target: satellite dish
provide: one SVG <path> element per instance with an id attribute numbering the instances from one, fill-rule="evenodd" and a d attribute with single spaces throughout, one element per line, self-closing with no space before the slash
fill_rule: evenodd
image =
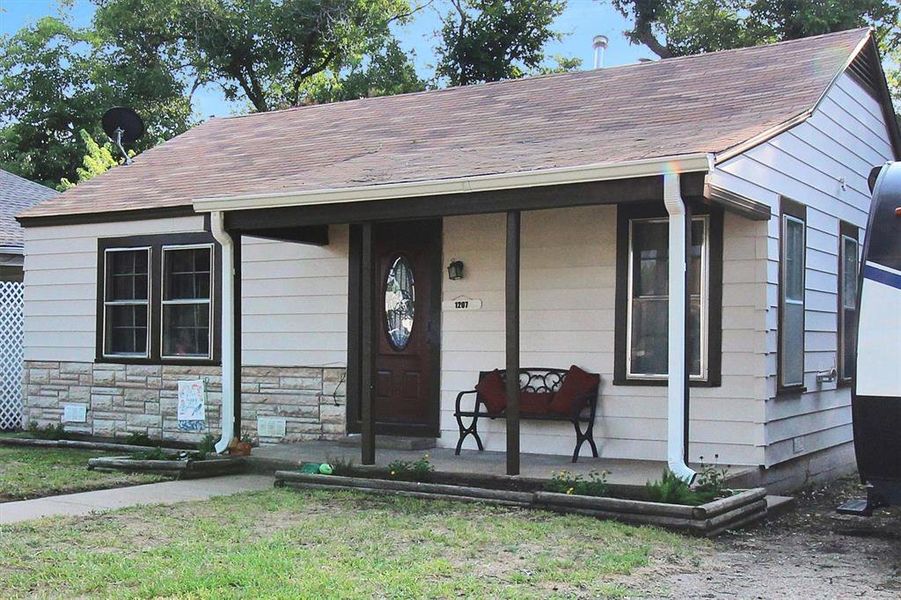
<path id="1" fill-rule="evenodd" d="M 131 160 L 124 148 L 123 144 L 132 144 L 143 135 L 145 129 L 143 121 L 133 109 L 126 107 L 113 107 L 105 112 L 102 118 L 102 127 L 107 135 L 119 148 L 125 158 L 125 164 L 130 164 Z"/>

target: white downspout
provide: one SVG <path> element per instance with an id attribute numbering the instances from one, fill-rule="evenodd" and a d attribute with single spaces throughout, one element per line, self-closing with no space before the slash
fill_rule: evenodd
<path id="1" fill-rule="evenodd" d="M 691 484 L 697 473 L 685 463 L 685 429 L 686 359 L 686 257 L 687 245 L 686 208 L 681 195 L 679 174 L 664 174 L 664 202 L 668 215 L 669 250 L 668 277 L 669 282 L 668 325 L 667 448 L 667 460 L 669 469 L 678 477 Z"/>
<path id="2" fill-rule="evenodd" d="M 224 212 L 216 211 L 210 214 L 211 231 L 214 238 L 221 246 L 222 252 L 221 303 L 221 360 L 222 374 L 221 392 L 222 398 L 221 411 L 221 436 L 215 447 L 216 452 L 221 453 L 227 449 L 234 436 L 234 392 L 235 388 L 234 369 L 235 360 L 234 353 L 234 321 L 233 317 L 234 305 L 234 249 L 233 240 L 224 227 Z"/>

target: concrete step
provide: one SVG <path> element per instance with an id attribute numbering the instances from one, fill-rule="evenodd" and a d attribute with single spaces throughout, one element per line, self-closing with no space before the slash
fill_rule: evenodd
<path id="1" fill-rule="evenodd" d="M 765 499 L 767 503 L 767 518 L 775 518 L 789 512 L 795 508 L 796 502 L 795 497 L 774 495 L 767 495 Z"/>
<path id="2" fill-rule="evenodd" d="M 437 438 L 408 437 L 379 435 L 381 436 L 376 436 L 376 447 L 379 449 L 402 450 L 426 450 L 436 448 L 437 444 Z M 361 443 L 361 436 L 358 434 L 350 434 L 338 440 L 339 445 L 347 447 L 359 447 Z"/>

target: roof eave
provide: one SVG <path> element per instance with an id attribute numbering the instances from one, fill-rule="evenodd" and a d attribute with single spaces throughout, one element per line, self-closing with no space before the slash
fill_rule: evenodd
<path id="1" fill-rule="evenodd" d="M 317 190 L 195 199 L 192 204 L 197 213 L 348 203 L 493 191 L 655 176 L 672 173 L 708 172 L 712 167 L 712 155 L 708 153 L 693 153 L 681 155 L 631 161 L 545 169 L 523 172 L 486 175 Z"/>

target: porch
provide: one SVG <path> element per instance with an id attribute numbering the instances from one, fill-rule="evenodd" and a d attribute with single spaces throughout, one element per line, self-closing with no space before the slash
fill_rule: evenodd
<path id="1" fill-rule="evenodd" d="M 564 456 L 521 452 L 520 457 L 520 477 L 534 479 L 549 479 L 562 470 L 572 474 L 586 477 L 593 472 L 605 472 L 608 484 L 628 486 L 644 486 L 646 482 L 658 480 L 667 464 L 664 460 L 658 461 L 583 457 L 576 463 L 572 463 Z M 455 455 L 453 448 L 435 448 L 427 449 L 376 448 L 375 464 L 384 467 L 395 461 L 416 461 L 426 455 L 435 471 L 462 475 L 506 475 L 506 456 L 504 452 L 492 451 L 463 450 L 460 455 Z M 277 468 L 282 469 L 295 468 L 306 462 L 321 463 L 342 462 L 360 464 L 360 447 L 335 441 L 310 441 L 302 443 L 263 445 L 253 450 L 252 459 L 255 464 L 267 470 Z M 740 487 L 743 481 L 754 482 L 752 477 L 756 468 L 730 469 L 729 477 L 733 485 Z"/>
<path id="2" fill-rule="evenodd" d="M 294 461 L 352 458 L 365 466 L 395 461 L 393 451 L 376 451 L 378 437 L 409 434 L 438 439 L 440 448 L 431 454 L 439 470 L 547 477 L 564 468 L 581 472 L 606 470 L 635 484 L 658 478 L 665 464 L 688 480 L 694 475 L 688 463 L 689 362 L 686 337 L 688 306 L 686 256 L 691 234 L 692 211 L 726 208 L 748 219 L 760 220 L 769 215 L 762 207 L 745 205 L 717 192 L 705 176 L 710 161 L 705 155 L 683 159 L 594 167 L 587 173 L 560 172 L 558 177 L 539 181 L 534 173 L 516 174 L 500 184 L 490 177 L 417 186 L 400 185 L 361 190 L 334 190 L 260 198 L 218 198 L 195 201 L 195 210 L 210 213 L 210 229 L 223 248 L 223 278 L 222 282 L 223 444 L 241 432 L 242 267 L 241 238 L 261 238 L 326 248 L 337 227 L 346 246 L 347 286 L 346 373 L 347 431 L 362 434 L 358 450 L 314 440 Z M 521 391 L 515 378 L 507 378 L 505 415 L 494 421 L 487 453 L 454 457 L 448 448 L 447 397 L 476 385 L 478 370 L 504 368 L 509 372 L 540 364 L 564 369 L 580 362 L 578 350 L 555 343 L 553 335 L 538 344 L 521 322 L 524 298 L 522 281 L 524 237 L 530 219 L 533 233 L 541 228 L 542 211 L 583 211 L 569 216 L 577 221 L 587 211 L 605 209 L 591 220 L 613 229 L 592 238 L 605 240 L 604 259 L 618 255 L 617 207 L 651 206 L 669 233 L 669 275 L 673 300 L 669 305 L 668 377 L 655 382 L 667 386 L 654 409 L 665 408 L 655 424 L 666 428 L 639 453 L 650 460 L 604 466 L 603 461 L 621 456 L 627 437 L 599 463 L 583 455 L 577 466 L 555 453 L 562 437 L 558 429 L 543 437 L 547 447 L 524 442 L 520 414 Z M 459 352 L 447 352 L 444 304 L 455 298 L 441 292 L 445 265 L 454 258 L 452 245 L 467 237 L 467 217 L 491 224 L 491 250 L 478 275 L 493 282 L 484 298 L 492 320 L 490 336 L 473 335 L 469 350 L 478 360 L 459 361 Z M 406 336 L 395 340 L 385 328 L 386 276 L 403 256 L 410 257 L 405 269 L 416 273 L 416 319 L 423 325 L 407 327 Z M 603 341 L 594 340 L 592 364 L 581 365 L 600 374 L 607 390 L 613 382 L 613 334 L 610 326 Z M 379 358 L 418 347 L 422 349 L 414 380 L 390 382 L 393 370 L 404 378 L 411 369 L 407 363 L 392 367 Z M 402 397 L 411 381 L 425 408 L 408 415 Z M 624 302 L 605 297 L 604 318 L 612 321 L 613 307 Z M 398 231 L 414 229 L 409 246 L 397 246 Z M 546 319 L 556 319 L 554 311 L 574 308 L 551 304 L 543 307 Z M 442 245 L 442 221 L 459 235 Z M 553 235 L 570 236 L 573 230 L 559 224 Z M 605 263 L 603 275 L 613 281 L 613 270 Z M 385 408 L 392 403 L 398 409 L 386 419 Z M 400 460 L 417 459 L 422 453 L 412 452 Z M 566 248 L 558 248 L 560 260 L 567 260 Z M 586 252 L 572 241 L 570 252 Z M 478 359 L 480 338 L 488 342 Z M 459 348 L 462 331 L 452 338 Z M 389 386 L 398 396 L 387 399 Z"/>

